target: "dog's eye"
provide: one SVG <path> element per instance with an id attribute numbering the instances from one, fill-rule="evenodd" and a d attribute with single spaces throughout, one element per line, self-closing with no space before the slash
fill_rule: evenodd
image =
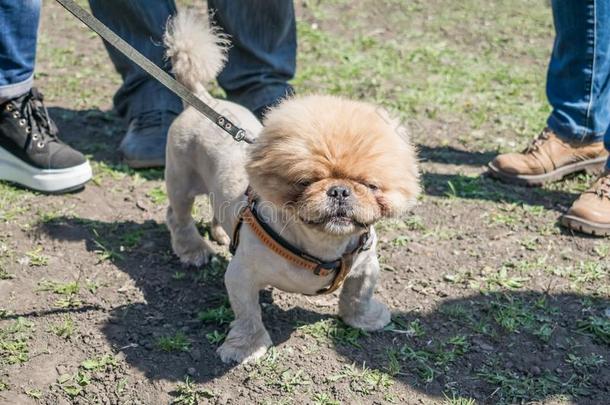
<path id="1" fill-rule="evenodd" d="M 379 190 L 379 187 L 377 185 L 370 183 L 366 184 L 366 185 L 370 190 L 375 191 Z"/>
<path id="2" fill-rule="evenodd" d="M 312 184 L 312 181 L 308 180 L 301 180 L 297 182 L 297 185 L 301 187 L 305 188 Z"/>

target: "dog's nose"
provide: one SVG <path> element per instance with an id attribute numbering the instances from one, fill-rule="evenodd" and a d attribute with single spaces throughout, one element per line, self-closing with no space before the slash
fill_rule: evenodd
<path id="1" fill-rule="evenodd" d="M 334 186 L 333 186 L 327 190 L 327 195 L 330 197 L 337 199 L 343 200 L 348 198 L 351 194 L 351 193 L 350 189 L 344 186 L 338 185 Z"/>

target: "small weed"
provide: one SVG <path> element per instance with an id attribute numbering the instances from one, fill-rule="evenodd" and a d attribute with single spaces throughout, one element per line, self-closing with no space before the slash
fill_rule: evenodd
<path id="1" fill-rule="evenodd" d="M 5 270 L 4 266 L 3 268 L 1 262 L 0 264 L 0 280 L 9 280 L 14 278 L 14 275 L 9 273 Z"/>
<path id="2" fill-rule="evenodd" d="M 221 333 L 216 330 L 213 330 L 215 331 L 206 334 L 206 337 L 209 343 L 215 345 L 221 343 L 225 338 L 226 337 L 226 333 Z"/>
<path id="3" fill-rule="evenodd" d="M 216 308 L 209 309 L 202 311 L 198 312 L 197 318 L 201 321 L 205 323 L 214 323 L 220 325 L 228 324 L 234 319 L 234 315 L 230 307 L 226 305 L 223 305 Z"/>
<path id="4" fill-rule="evenodd" d="M 406 245 L 410 242 L 410 238 L 409 237 L 405 235 L 401 235 L 392 240 L 392 244 L 397 247 L 401 247 L 408 246 Z"/>
<path id="5" fill-rule="evenodd" d="M 520 403 L 541 400 L 551 394 L 556 394 L 581 395 L 586 394 L 586 389 L 578 381 L 570 380 L 570 383 L 562 382 L 556 375 L 545 372 L 540 377 L 532 377 L 521 375 L 509 370 L 502 370 L 498 367 L 489 367 L 485 366 L 476 374 L 489 383 L 497 387 L 496 396 L 495 401 L 503 403 Z"/>
<path id="6" fill-rule="evenodd" d="M 298 327 L 298 330 L 315 338 L 316 340 L 326 342 L 331 341 L 335 344 L 344 345 L 350 345 L 357 348 L 362 348 L 361 344 L 357 341 L 362 337 L 368 336 L 368 334 L 360 329 L 353 328 L 334 318 L 329 318 L 312 324 L 302 325 Z"/>
<path id="7" fill-rule="evenodd" d="M 94 252 L 98 255 L 98 263 L 108 260 L 113 261 L 120 260 L 124 259 L 123 255 L 117 252 L 111 247 L 109 243 L 102 241 L 97 230 L 93 229 L 92 231 L 95 236 L 93 242 L 97 248 Z"/>
<path id="8" fill-rule="evenodd" d="M 49 291 L 59 295 L 73 295 L 79 293 L 80 289 L 79 283 L 75 281 L 63 283 L 51 281 L 44 280 L 38 283 L 39 287 L 38 291 Z"/>
<path id="9" fill-rule="evenodd" d="M 39 389 L 34 388 L 32 389 L 26 389 L 25 392 L 26 395 L 34 399 L 41 399 L 43 395 L 42 391 Z"/>
<path id="10" fill-rule="evenodd" d="M 39 283 L 39 287 L 37 291 L 49 291 L 57 295 L 62 295 L 55 303 L 58 306 L 62 308 L 74 308 L 82 306 L 82 301 L 78 297 L 80 290 L 80 284 L 76 281 L 63 283 L 44 280 Z"/>
<path id="11" fill-rule="evenodd" d="M 422 231 L 426 229 L 422 217 L 417 215 L 413 215 L 404 220 L 404 224 L 406 225 L 407 229 L 414 231 Z"/>
<path id="12" fill-rule="evenodd" d="M 0 392 L 5 391 L 6 391 L 11 387 L 5 381 L 1 380 L 0 381 Z"/>
<path id="13" fill-rule="evenodd" d="M 47 266 L 49 258 L 42 254 L 43 248 L 40 246 L 26 253 L 28 259 L 27 261 L 30 266 L 34 267 L 38 267 Z"/>
<path id="14" fill-rule="evenodd" d="M 158 348 L 166 352 L 188 352 L 190 349 L 190 342 L 183 333 L 178 332 L 173 336 L 162 337 L 158 339 L 157 344 Z"/>
<path id="15" fill-rule="evenodd" d="M 460 397 L 456 397 L 453 393 L 451 397 L 448 397 L 444 392 L 443 394 L 444 398 L 443 405 L 476 405 L 476 403 L 475 399 L 469 398 Z"/>
<path id="16" fill-rule="evenodd" d="M 290 369 L 286 369 L 280 373 L 277 380 L 275 384 L 271 384 L 279 388 L 282 392 L 287 393 L 292 393 L 297 387 L 311 384 L 309 377 L 301 370 L 294 371 Z"/>
<path id="17" fill-rule="evenodd" d="M 119 380 L 118 380 L 115 386 L 115 390 L 114 390 L 116 395 L 119 396 L 124 392 L 127 387 L 128 383 L 128 382 L 127 378 L 123 378 Z"/>
<path id="18" fill-rule="evenodd" d="M 590 354 L 587 356 L 578 356 L 569 352 L 566 359 L 566 363 L 571 364 L 574 369 L 581 374 L 588 374 L 598 369 L 606 363 L 606 362 L 602 355 Z"/>
<path id="19" fill-rule="evenodd" d="M 583 320 L 578 320 L 577 325 L 578 330 L 587 334 L 593 337 L 600 342 L 610 346 L 610 319 L 596 316 L 591 316 Z"/>
<path id="20" fill-rule="evenodd" d="M 347 380 L 352 391 L 365 395 L 368 395 L 376 391 L 385 391 L 394 384 L 394 381 L 390 375 L 375 369 L 369 369 L 366 367 L 358 368 L 354 364 L 350 365 L 344 365 L 338 374 L 327 377 L 328 381 L 332 383 L 343 380 Z"/>
<path id="21" fill-rule="evenodd" d="M 128 249 L 132 249 L 139 245 L 142 237 L 144 233 L 144 231 L 140 229 L 135 229 L 124 234 L 120 237 L 121 245 Z"/>
<path id="22" fill-rule="evenodd" d="M 75 326 L 73 321 L 70 317 L 66 316 L 61 324 L 51 325 L 50 331 L 59 337 L 69 340 L 72 336 L 74 332 Z"/>
<path id="23" fill-rule="evenodd" d="M 103 355 L 103 356 L 86 360 L 82 362 L 80 366 L 85 370 L 92 371 L 99 371 L 113 368 L 119 365 L 115 358 L 111 355 Z"/>
<path id="24" fill-rule="evenodd" d="M 311 399 L 313 404 L 316 405 L 341 405 L 340 401 L 334 400 L 329 394 L 325 393 L 315 393 Z"/>
<path id="25" fill-rule="evenodd" d="M 185 379 L 184 383 L 179 383 L 174 393 L 176 397 L 172 403 L 176 405 L 195 405 L 199 404 L 202 400 L 206 399 L 210 399 L 214 397 L 214 393 L 209 390 L 205 389 L 198 389 L 188 375 Z"/>
<path id="26" fill-rule="evenodd" d="M 91 380 L 85 373 L 79 371 L 74 374 L 63 374 L 59 377 L 57 381 L 57 385 L 66 395 L 72 399 L 76 397 L 81 394 L 86 386 L 90 384 Z"/>
<path id="27" fill-rule="evenodd" d="M 153 188 L 147 193 L 147 195 L 153 203 L 157 205 L 164 204 L 167 202 L 167 195 L 164 189 L 160 186 Z"/>
<path id="28" fill-rule="evenodd" d="M 172 275 L 172 279 L 178 281 L 185 279 L 187 274 L 185 273 L 187 272 L 177 271 Z"/>
<path id="29" fill-rule="evenodd" d="M 428 349 L 423 349 L 417 350 L 408 345 L 404 345 L 398 350 L 397 355 L 401 360 L 413 363 L 418 375 L 424 382 L 428 383 L 434 380 L 438 374 L 447 370 L 449 365 L 468 352 L 470 347 L 466 336 L 460 335 L 456 335 L 445 342 L 439 343 L 434 350 Z"/>
<path id="30" fill-rule="evenodd" d="M 384 329 L 395 332 L 402 333 L 408 336 L 421 337 L 425 335 L 425 331 L 419 319 L 416 319 L 408 323 L 399 318 L 392 318 L 392 322 Z"/>
<path id="31" fill-rule="evenodd" d="M 538 239 L 536 238 L 525 238 L 519 241 L 520 245 L 524 247 L 525 249 L 530 251 L 534 251 L 537 249 L 538 245 Z"/>
<path id="32" fill-rule="evenodd" d="M 14 364 L 23 363 L 29 360 L 29 351 L 28 342 L 31 336 L 31 332 L 33 327 L 32 323 L 27 321 L 25 318 L 20 317 L 10 325 L 0 330 L 0 364 Z"/>

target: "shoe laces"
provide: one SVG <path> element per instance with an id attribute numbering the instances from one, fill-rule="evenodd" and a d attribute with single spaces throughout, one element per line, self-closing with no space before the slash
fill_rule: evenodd
<path id="1" fill-rule="evenodd" d="M 532 140 L 523 153 L 531 153 L 539 150 L 542 145 L 547 141 L 549 140 L 551 132 L 548 128 L 546 128 L 533 140 Z"/>
<path id="2" fill-rule="evenodd" d="M 42 94 L 34 86 L 30 92 L 25 95 L 21 101 L 21 113 L 23 117 L 20 123 L 25 121 L 28 133 L 33 133 L 32 138 L 38 141 L 38 147 L 43 146 L 45 142 L 55 142 L 59 141 L 57 136 L 58 132 L 57 127 L 51 118 L 46 107 L 43 102 L 44 98 Z"/>
<path id="3" fill-rule="evenodd" d="M 594 192 L 598 197 L 602 198 L 606 197 L 606 198 L 610 199 L 610 172 L 605 172 L 596 182 L 594 188 Z"/>

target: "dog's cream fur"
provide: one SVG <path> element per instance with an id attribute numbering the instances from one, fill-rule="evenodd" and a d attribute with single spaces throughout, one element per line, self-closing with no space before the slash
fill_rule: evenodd
<path id="1" fill-rule="evenodd" d="M 327 96 L 311 96 L 286 100 L 267 114 L 264 128 L 246 108 L 230 102 L 211 98 L 203 84 L 212 79 L 224 62 L 226 40 L 208 28 L 204 22 L 188 14 L 181 13 L 169 24 L 165 39 L 177 78 L 220 112 L 243 128 L 259 136 L 254 146 L 238 143 L 192 108 L 187 108 L 174 122 L 169 131 L 166 159 L 166 180 L 169 203 L 167 218 L 173 250 L 184 264 L 203 266 L 214 251 L 213 246 L 199 235 L 191 214 L 194 198 L 200 194 L 209 194 L 213 209 L 212 237 L 221 244 L 228 244 L 240 209 L 245 203 L 244 193 L 249 183 L 259 198 L 259 212 L 269 225 L 295 246 L 323 260 L 334 260 L 357 245 L 360 235 L 375 222 L 384 217 L 400 215 L 413 204 L 419 191 L 417 166 L 413 149 L 398 133 L 399 125 L 383 111 L 368 104 Z M 271 286 L 290 292 L 313 294 L 331 283 L 333 274 L 322 278 L 281 258 L 261 243 L 248 226 L 244 225 L 241 232 L 240 244 L 226 271 L 225 281 L 235 318 L 225 342 L 218 350 L 222 360 L 244 362 L 261 357 L 272 343 L 262 321 L 258 295 L 261 289 Z M 374 244 L 372 248 L 359 254 L 341 291 L 339 301 L 339 315 L 349 325 L 371 331 L 384 327 L 390 320 L 390 311 L 372 296 L 380 272 Z M 345 207 L 331 198 L 328 190 L 334 186 L 346 188 L 351 194 Z"/>

